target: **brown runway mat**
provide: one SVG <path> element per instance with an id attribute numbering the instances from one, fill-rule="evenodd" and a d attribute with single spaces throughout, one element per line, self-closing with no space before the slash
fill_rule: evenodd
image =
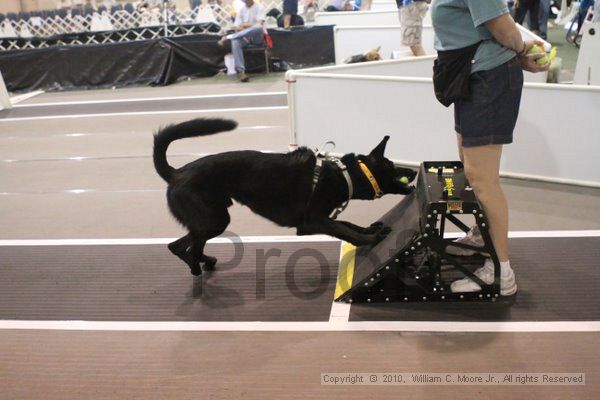
<path id="1" fill-rule="evenodd" d="M 192 277 L 187 266 L 169 252 L 166 245 L 88 245 L 66 246 L 0 246 L 0 320 L 81 320 L 130 321 L 328 321 L 336 280 L 340 246 L 338 241 L 310 242 L 245 243 L 242 250 L 241 244 L 223 243 L 207 244 L 206 253 L 219 258 L 218 270 L 205 280 L 203 297 L 193 297 Z"/>
<path id="2" fill-rule="evenodd" d="M 600 237 L 569 238 L 516 238 L 510 240 L 511 256 L 511 264 L 516 273 L 518 292 L 511 306 L 501 303 L 477 302 L 437 302 L 381 304 L 353 304 L 351 308 L 350 321 L 369 320 L 388 321 L 565 321 L 600 320 L 600 294 L 597 288 L 600 278 Z"/>

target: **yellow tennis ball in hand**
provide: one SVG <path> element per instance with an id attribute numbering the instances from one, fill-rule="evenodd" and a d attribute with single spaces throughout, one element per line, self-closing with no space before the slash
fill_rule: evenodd
<path id="1" fill-rule="evenodd" d="M 548 62 L 548 58 L 542 46 L 537 45 L 533 45 L 533 46 L 529 51 L 527 54 L 544 54 L 544 56 L 537 59 L 536 58 L 536 63 L 539 65 L 543 65 L 547 63 Z"/>

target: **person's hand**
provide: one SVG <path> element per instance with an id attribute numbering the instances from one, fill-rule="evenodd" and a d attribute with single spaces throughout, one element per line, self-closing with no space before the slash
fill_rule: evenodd
<path id="1" fill-rule="evenodd" d="M 519 0 L 515 0 L 513 6 L 515 9 L 519 7 L 520 0 L 519 2 Z"/>
<path id="2" fill-rule="evenodd" d="M 543 43 L 539 41 L 525 41 L 525 48 L 524 55 L 517 57 L 523 70 L 534 73 L 548 71 L 550 67 L 550 61 L 544 64 L 537 64 L 536 60 L 545 56 L 545 53 L 531 54 L 527 54 L 535 44 L 543 47 Z"/>

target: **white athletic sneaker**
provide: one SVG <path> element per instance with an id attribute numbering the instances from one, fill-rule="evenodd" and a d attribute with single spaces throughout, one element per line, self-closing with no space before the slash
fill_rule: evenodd
<path id="1" fill-rule="evenodd" d="M 477 225 L 475 225 L 467 232 L 466 236 L 457 239 L 453 242 L 479 247 L 484 245 L 483 238 Z M 478 252 L 475 250 L 453 246 L 446 246 L 446 252 L 451 255 L 460 256 L 472 256 Z M 488 255 L 486 252 L 481 254 Z"/>
<path id="2" fill-rule="evenodd" d="M 510 296 L 516 293 L 517 287 L 515 276 L 513 270 L 509 267 L 501 269 L 500 292 L 501 296 Z M 468 277 L 452 282 L 450 288 L 453 293 L 476 292 L 481 290 L 480 286 Z M 486 284 L 492 284 L 494 280 L 494 265 L 491 259 L 487 258 L 484 263 L 483 267 L 476 270 L 474 274 Z"/>

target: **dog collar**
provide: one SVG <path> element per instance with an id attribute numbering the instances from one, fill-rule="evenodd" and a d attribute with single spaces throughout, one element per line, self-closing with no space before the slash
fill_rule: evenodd
<path id="1" fill-rule="evenodd" d="M 362 161 L 358 160 L 359 165 L 366 178 L 367 178 L 373 189 L 375 193 L 375 198 L 379 198 L 383 196 L 384 194 L 381 190 L 375 178 L 368 167 Z"/>

